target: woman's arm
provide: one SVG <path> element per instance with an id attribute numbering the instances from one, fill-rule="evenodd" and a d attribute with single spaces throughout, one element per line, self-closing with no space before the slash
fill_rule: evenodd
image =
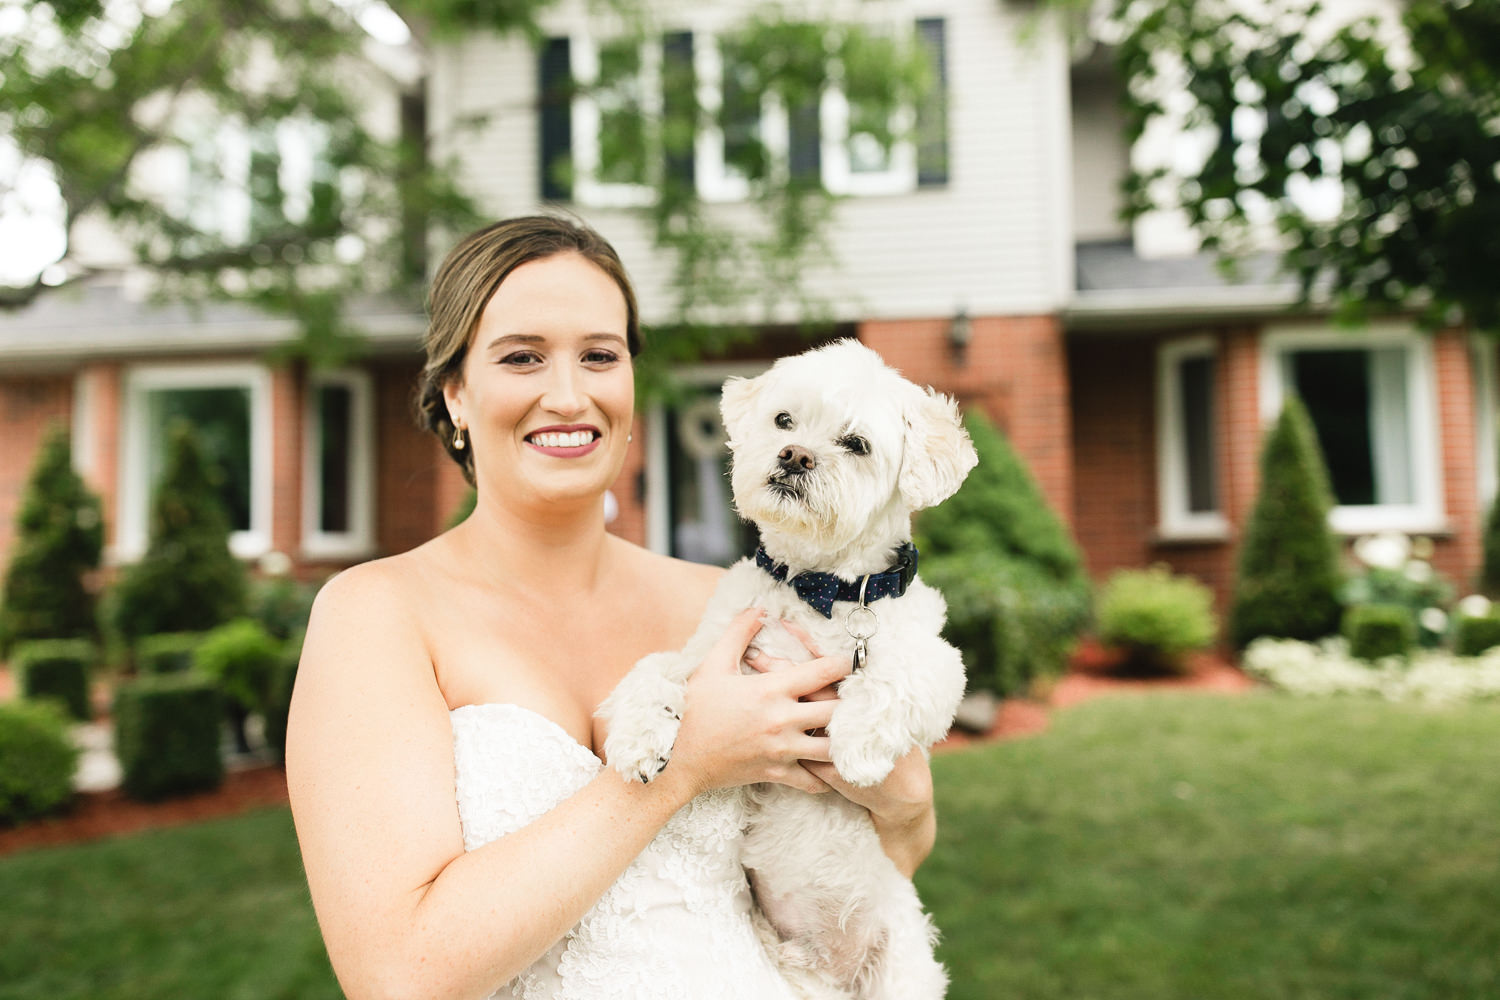
<path id="1" fill-rule="evenodd" d="M 420 634 L 395 583 L 377 566 L 342 573 L 320 593 L 311 619 L 289 722 L 287 767 L 292 806 L 314 905 L 334 969 L 351 999 L 397 997 L 441 998 L 486 995 L 524 969 L 575 924 L 676 810 L 705 788 L 767 779 L 816 787 L 817 781 L 795 764 L 799 757 L 828 760 L 826 743 L 802 732 L 826 723 L 832 707 L 800 703 L 798 687 L 815 691 L 848 668 L 831 661 L 812 661 L 802 676 L 774 685 L 734 684 L 731 667 L 759 626 L 753 614 L 737 619 L 693 681 L 673 767 L 649 785 L 628 784 L 609 770 L 539 820 L 474 852 L 464 853 L 454 790 L 451 723 Z"/>

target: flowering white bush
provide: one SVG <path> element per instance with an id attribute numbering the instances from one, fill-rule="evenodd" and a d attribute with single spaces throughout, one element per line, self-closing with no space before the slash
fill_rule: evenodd
<path id="1" fill-rule="evenodd" d="M 1255 639 L 1246 649 L 1241 660 L 1246 673 L 1282 690 L 1299 695 L 1368 694 L 1394 701 L 1416 701 L 1446 703 L 1500 697 L 1500 647 L 1477 657 L 1459 657 L 1446 650 L 1425 650 L 1414 653 L 1409 660 L 1393 657 L 1370 663 L 1350 656 L 1346 639 L 1334 636 L 1314 644 L 1296 640 L 1268 638 Z"/>

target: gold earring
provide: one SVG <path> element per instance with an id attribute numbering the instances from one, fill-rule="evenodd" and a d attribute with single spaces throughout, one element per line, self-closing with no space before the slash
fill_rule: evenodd
<path id="1" fill-rule="evenodd" d="M 460 451 L 464 449 L 466 445 L 464 434 L 464 427 L 456 427 L 454 436 L 452 442 L 454 449 Z"/>

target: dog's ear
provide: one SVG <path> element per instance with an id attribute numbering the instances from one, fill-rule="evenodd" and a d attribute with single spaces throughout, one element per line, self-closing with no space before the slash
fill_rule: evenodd
<path id="1" fill-rule="evenodd" d="M 727 379 L 723 385 L 720 404 L 720 411 L 724 427 L 731 443 L 741 437 L 742 430 L 752 411 L 755 398 L 762 385 L 761 377 L 749 378 L 735 376 Z"/>
<path id="2" fill-rule="evenodd" d="M 929 389 L 912 393 L 903 416 L 905 427 L 902 462 L 898 480 L 898 487 L 910 510 L 918 510 L 934 506 L 952 495 L 978 460 L 973 444 L 963 426 L 955 400 Z"/>

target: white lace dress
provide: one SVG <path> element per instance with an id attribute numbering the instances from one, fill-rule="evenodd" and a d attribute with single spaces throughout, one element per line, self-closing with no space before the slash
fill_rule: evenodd
<path id="1" fill-rule="evenodd" d="M 707 998 L 743 998 L 747 1000 L 793 1000 L 794 993 L 771 964 L 752 927 L 750 894 L 739 856 L 743 819 L 736 795 L 710 792 L 681 809 L 577 925 L 524 973 L 492 996 L 539 1000 L 703 1000 Z M 472 850 L 529 824 L 586 785 L 603 766 L 596 756 L 552 721 L 517 705 L 489 704 L 460 707 L 452 712 L 458 805 L 466 850 Z"/>

